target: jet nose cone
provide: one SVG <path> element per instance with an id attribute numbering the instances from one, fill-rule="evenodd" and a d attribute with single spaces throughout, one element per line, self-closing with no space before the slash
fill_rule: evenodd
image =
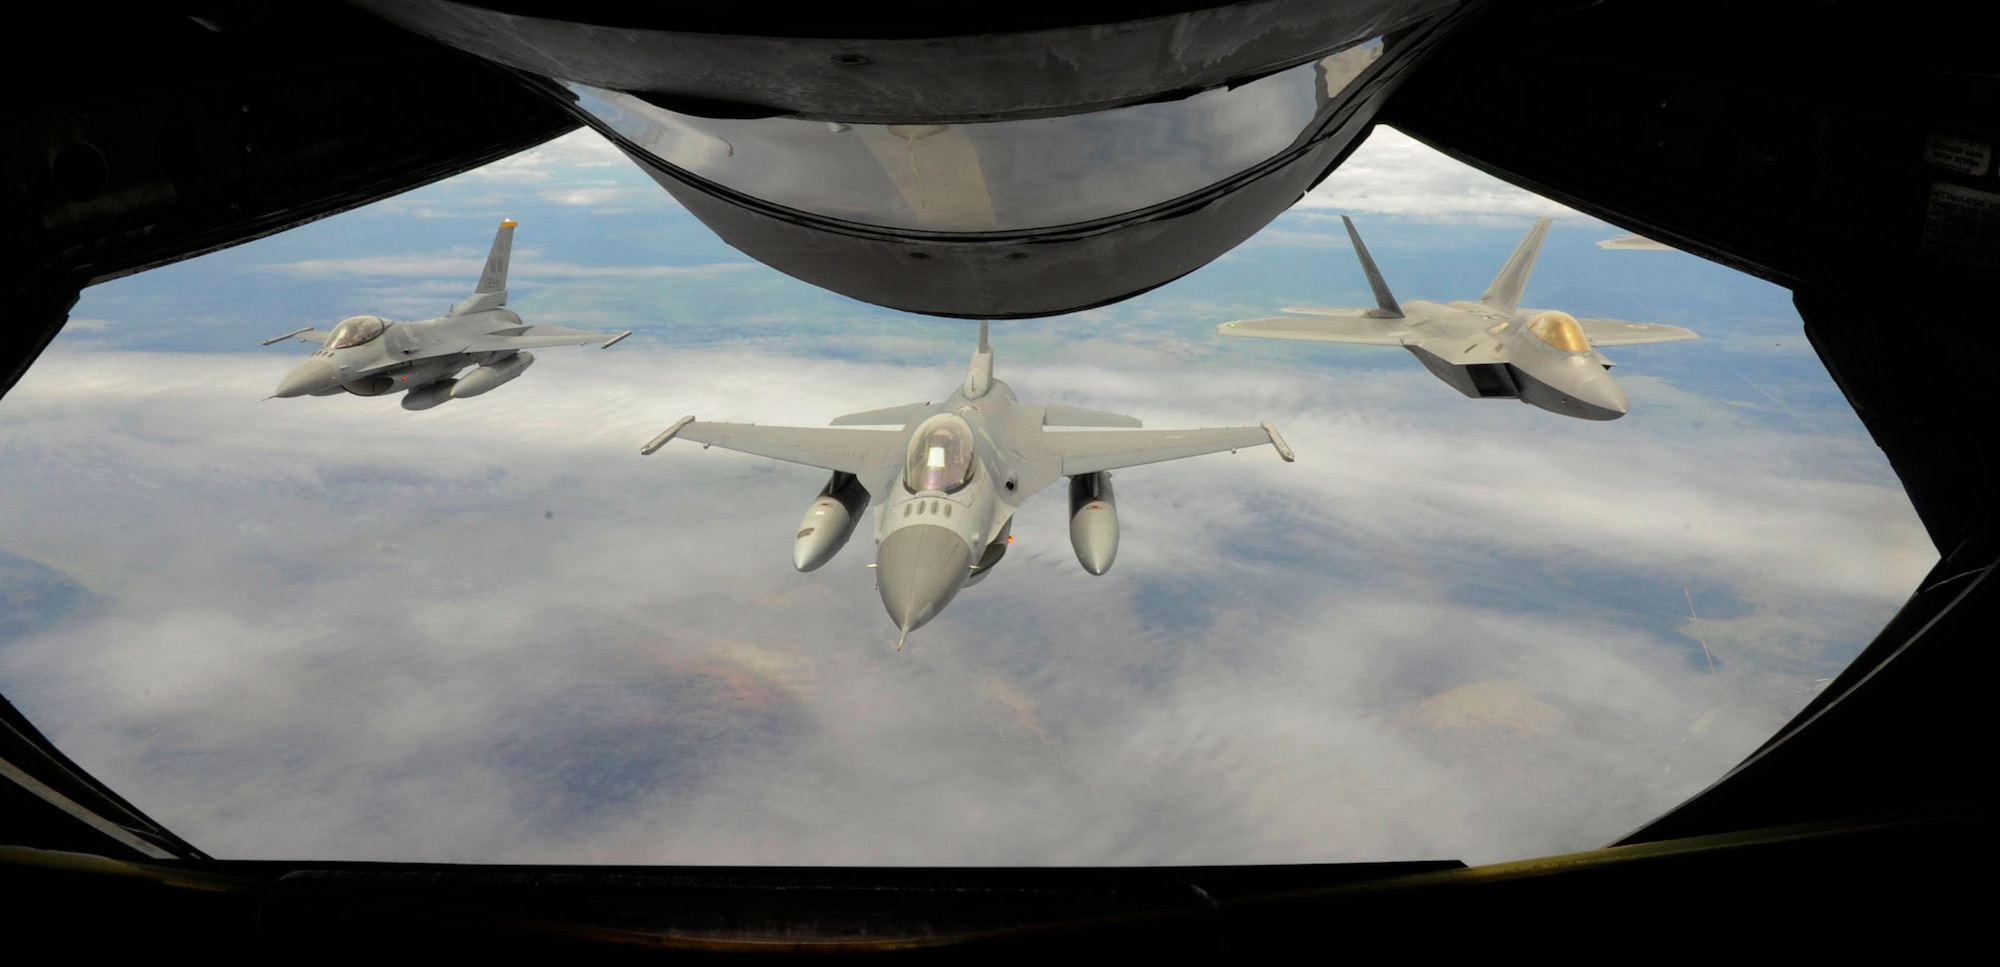
<path id="1" fill-rule="evenodd" d="M 964 539 L 948 528 L 928 523 L 900 528 L 890 533 L 880 546 L 877 563 L 878 590 L 890 616 L 904 633 L 918 628 L 936 616 L 965 583 L 969 574 L 970 550 Z"/>
<path id="2" fill-rule="evenodd" d="M 298 366 L 280 383 L 273 396 L 280 398 L 292 398 L 326 390 L 338 384 L 338 374 L 332 365 L 320 359 L 311 359 Z"/>
<path id="3" fill-rule="evenodd" d="M 1630 407 L 1629 399 L 1620 385 L 1609 375 L 1601 372 L 1585 380 L 1575 391 L 1574 397 L 1588 406 L 1591 411 L 1587 418 L 1601 420 L 1613 420 L 1628 414 Z"/>

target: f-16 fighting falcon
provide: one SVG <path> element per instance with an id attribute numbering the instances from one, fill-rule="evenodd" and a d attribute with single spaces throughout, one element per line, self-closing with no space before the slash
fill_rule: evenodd
<path id="1" fill-rule="evenodd" d="M 880 501 L 875 521 L 877 587 L 883 603 L 900 630 L 899 651 L 910 632 L 933 619 L 962 588 L 978 582 L 1000 561 L 1009 545 L 1012 516 L 1027 498 L 1062 477 L 1070 477 L 1070 537 L 1080 563 L 1090 574 L 1101 575 L 1111 567 L 1119 543 L 1109 470 L 1267 444 L 1289 463 L 1295 456 L 1270 422 L 1258 426 L 1186 430 L 1141 430 L 1136 418 L 1057 404 L 1024 406 L 1005 383 L 995 378 L 986 322 L 981 323 L 978 345 L 963 383 L 942 403 L 915 403 L 840 416 L 825 428 L 697 422 L 686 416 L 641 448 L 649 455 L 676 438 L 830 470 L 833 475 L 806 513 L 795 536 L 793 561 L 799 571 L 812 571 L 830 560 L 849 538 L 872 499 Z M 1121 428 L 1067 431 L 1061 427 Z"/>
<path id="2" fill-rule="evenodd" d="M 1282 310 L 1295 315 L 1225 323 L 1216 330 L 1224 336 L 1401 346 L 1411 352 L 1435 375 L 1469 397 L 1515 399 L 1563 415 L 1592 420 L 1614 420 L 1629 412 L 1629 398 L 1607 372 L 1613 364 L 1596 348 L 1697 339 L 1695 332 L 1674 326 L 1572 316 L 1559 310 L 1517 308 L 1551 219 L 1539 219 L 1478 302 L 1456 301 L 1443 305 L 1419 301 L 1399 303 L 1391 293 L 1350 219 L 1342 218 L 1379 306 L 1372 309 L 1303 308 Z"/>
<path id="3" fill-rule="evenodd" d="M 402 391 L 404 409 L 424 410 L 451 400 L 481 395 L 517 377 L 535 361 L 530 348 L 598 343 L 605 349 L 632 334 L 594 332 L 550 326 L 526 326 L 518 315 L 504 307 L 508 299 L 507 278 L 515 220 L 501 222 L 474 294 L 456 304 L 447 316 L 426 321 L 394 322 L 371 315 L 348 317 L 328 332 L 307 328 L 263 341 L 266 346 L 292 338 L 322 346 L 283 379 L 272 398 L 333 395 L 344 392 L 367 397 Z M 457 375 L 470 366 L 477 366 L 469 374 Z"/>

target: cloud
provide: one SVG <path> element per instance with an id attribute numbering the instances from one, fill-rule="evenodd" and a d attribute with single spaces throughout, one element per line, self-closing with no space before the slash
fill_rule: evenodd
<path id="1" fill-rule="evenodd" d="M 290 362 L 266 355 L 85 351 L 65 334 L 0 407 L 0 553 L 31 561 L 0 573 L 91 602 L 60 620 L 0 628 L 0 688 L 78 761 L 180 833 L 217 855 L 532 862 L 1036 864 L 1294 862 L 1452 856 L 1479 862 L 1599 845 L 1690 795 L 1763 740 L 1880 627 L 1935 556 L 1886 465 L 1806 349 L 1771 352 L 1769 330 L 1798 345 L 1796 318 L 1751 320 L 1715 276 L 1677 275 L 1648 290 L 1702 314 L 1703 342 L 1631 359 L 1632 416 L 1585 425 L 1515 404 L 1463 400 L 1392 350 L 1219 344 L 1207 327 L 1257 305 L 1283 250 L 1230 260 L 1249 274 L 1201 273 L 1116 308 L 996 328 L 1002 375 L 1024 397 L 1131 413 L 1157 428 L 1276 421 L 1300 456 L 1288 466 L 1263 449 L 1118 472 L 1121 554 L 1104 578 L 1076 564 L 1059 486 L 1023 506 L 1006 561 L 899 652 L 871 580 L 867 531 L 820 572 L 794 573 L 787 542 L 825 473 L 681 443 L 643 459 L 636 447 L 682 415 L 788 424 L 941 395 L 958 379 L 972 330 L 851 305 L 749 266 L 706 232 L 680 236 L 653 217 L 608 234 L 594 216 L 658 190 L 601 138 L 584 132 L 368 210 L 366 216 L 508 214 L 538 204 L 622 260 L 639 237 L 687 265 L 602 266 L 518 252 L 515 275 L 567 319 L 615 329 L 656 310 L 664 317 L 612 352 L 549 350 L 526 376 L 488 396 L 411 414 L 389 399 L 262 400 Z M 1331 209 L 1398 212 L 1420 221 L 1517 223 L 1549 207 L 1380 128 L 1352 161 L 1260 240 L 1292 245 L 1347 245 Z M 356 306 L 443 305 L 478 274 L 485 249 L 439 247 L 398 256 L 258 259 L 256 284 L 291 301 L 299 280 L 341 280 Z M 271 323 L 270 305 L 188 308 L 187 290 L 243 292 L 226 277 L 160 272 L 88 292 L 123 334 Z M 669 306 L 636 280 L 713 276 L 736 284 Z M 363 222 L 326 222 L 300 255 L 356 251 L 334 231 Z M 424 248 L 403 226 L 359 251 Z"/>
<path id="2" fill-rule="evenodd" d="M 609 209 L 615 205 L 623 204 L 629 207 L 617 209 L 621 211 L 637 210 L 629 206 L 634 202 L 651 202 L 664 195 L 664 191 L 656 186 L 589 185 L 540 193 L 539 198 L 564 205 Z"/>
<path id="3" fill-rule="evenodd" d="M 1411 137 L 1387 126 L 1379 125 L 1371 130 L 1366 142 L 1314 190 L 1306 194 L 1294 208 L 1399 214 L 1434 222 L 1506 223 L 1544 215 L 1568 222 L 1595 223 L 1595 219 L 1455 161 Z"/>
<path id="4" fill-rule="evenodd" d="M 1885 468 L 1852 469 L 1868 442 L 1800 433 L 1643 379 L 1630 381 L 1639 409 L 1617 425 L 1580 424 L 1516 405 L 1461 400 L 1417 370 L 1327 370 L 1222 352 L 1104 354 L 1116 341 L 1031 351 L 1030 329 L 998 335 L 1003 377 L 1024 397 L 1131 412 L 1157 428 L 1277 419 L 1300 458 L 1289 466 L 1262 449 L 1118 472 L 1121 557 L 1106 577 L 1084 575 L 1068 546 L 1060 487 L 1023 506 L 1007 560 L 898 652 L 870 579 L 866 530 L 829 566 L 806 576 L 789 568 L 789 536 L 825 473 L 681 443 L 643 459 L 636 447 L 678 416 L 814 424 L 838 413 L 935 396 L 955 381 L 963 352 L 913 342 L 910 366 L 807 357 L 749 340 L 724 347 L 549 351 L 529 374 L 489 396 L 410 414 L 388 399 L 261 400 L 281 370 L 269 357 L 50 351 L 0 410 L 0 548 L 61 570 L 110 602 L 93 615 L 0 644 L 0 687 L 78 761 L 199 846 L 221 855 L 497 861 L 963 864 L 1224 863 L 1534 855 L 1603 843 L 1697 790 L 1759 742 L 1884 621 L 1934 556 Z M 829 353 L 879 336 L 837 330 L 818 339 Z"/>
<path id="5" fill-rule="evenodd" d="M 615 215 L 679 207 L 677 202 L 616 148 L 591 130 L 581 129 L 544 144 L 462 174 L 446 182 L 369 206 L 370 215 L 404 218 L 502 218 L 520 214 L 524 205 L 542 201 L 599 215 Z"/>
<path id="6" fill-rule="evenodd" d="M 610 142 L 588 128 L 581 128 L 543 144 L 468 172 L 463 178 L 468 181 L 535 185 L 574 178 L 578 171 L 629 170 L 633 163 Z"/>

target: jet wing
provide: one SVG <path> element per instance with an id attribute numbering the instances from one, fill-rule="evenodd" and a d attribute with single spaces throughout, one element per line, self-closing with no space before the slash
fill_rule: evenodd
<path id="1" fill-rule="evenodd" d="M 1143 423 L 1135 417 L 1055 403 L 1044 406 L 1043 426 L 1082 427 L 1116 427 L 1139 428 Z"/>
<path id="2" fill-rule="evenodd" d="M 1661 324 L 1639 323 L 1599 318 L 1578 318 L 1577 322 L 1591 344 L 1600 347 L 1609 347 L 1692 340 L 1699 338 L 1698 334 L 1684 328 Z"/>
<path id="3" fill-rule="evenodd" d="M 1217 334 L 1225 336 L 1361 344 L 1401 346 L 1415 335 L 1404 318 L 1385 318 L 1367 315 L 1380 310 L 1338 309 L 1297 309 L 1289 311 L 1300 315 L 1235 321 L 1218 325 Z"/>
<path id="4" fill-rule="evenodd" d="M 1062 475 L 1069 476 L 1172 460 L 1229 450 L 1271 445 L 1289 462 L 1290 450 L 1283 446 L 1274 429 L 1262 426 L 1172 430 L 1045 431 L 1040 439 L 1044 449 L 1060 458 Z"/>
<path id="5" fill-rule="evenodd" d="M 602 343 L 606 345 L 629 334 L 597 332 L 546 325 L 512 326 L 485 333 L 475 333 L 463 339 L 463 347 L 445 346 L 445 352 L 496 352 L 556 346 Z"/>
<path id="6" fill-rule="evenodd" d="M 914 414 L 931 409 L 931 403 L 927 402 L 913 403 L 842 415 L 829 422 L 831 426 L 904 426 Z"/>
<path id="7" fill-rule="evenodd" d="M 840 427 L 792 427 L 731 423 L 690 422 L 673 434 L 677 438 L 783 461 L 862 476 L 866 484 L 865 464 L 886 457 L 900 464 L 905 433 L 901 430 L 859 429 Z"/>

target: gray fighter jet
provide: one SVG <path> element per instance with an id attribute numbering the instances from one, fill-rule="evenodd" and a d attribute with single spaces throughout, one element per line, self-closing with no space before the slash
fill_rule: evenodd
<path id="1" fill-rule="evenodd" d="M 995 378 L 985 322 L 965 380 L 943 403 L 915 403 L 840 416 L 827 427 L 782 427 L 680 420 L 641 448 L 648 455 L 677 438 L 832 471 L 832 477 L 803 517 L 794 542 L 794 566 L 808 572 L 825 564 L 846 543 L 872 499 L 880 501 L 875 520 L 876 576 L 880 598 L 900 631 L 898 650 L 911 631 L 933 619 L 960 590 L 983 579 L 1008 550 L 1013 515 L 1025 499 L 1064 476 L 1070 477 L 1070 537 L 1080 563 L 1092 575 L 1107 572 L 1117 552 L 1118 530 L 1108 470 L 1268 444 L 1288 463 L 1295 458 L 1273 425 L 1189 430 L 1143 430 L 1133 417 L 1056 404 L 1022 405 L 1007 384 Z"/>
<path id="2" fill-rule="evenodd" d="M 266 346 L 293 338 L 322 346 L 284 378 L 271 398 L 332 395 L 344 392 L 367 397 L 405 390 L 402 407 L 412 410 L 425 410 L 450 400 L 481 395 L 519 376 L 535 359 L 529 348 L 600 343 L 604 349 L 632 334 L 594 332 L 550 326 L 529 326 L 507 308 L 507 277 L 515 220 L 500 223 L 478 287 L 444 317 L 425 321 L 393 322 L 374 315 L 351 316 L 326 333 L 309 327 L 263 341 Z M 468 367 L 477 367 L 463 377 L 457 375 Z"/>
<path id="3" fill-rule="evenodd" d="M 1551 219 L 1538 220 L 1478 302 L 1456 301 L 1442 305 L 1423 301 L 1396 302 L 1349 218 L 1342 218 L 1379 305 L 1374 309 L 1287 308 L 1293 316 L 1237 321 L 1218 326 L 1218 334 L 1228 336 L 1400 346 L 1411 352 L 1435 375 L 1469 397 L 1515 399 L 1563 415 L 1592 420 L 1613 420 L 1629 411 L 1629 398 L 1607 372 L 1613 364 L 1597 348 L 1698 339 L 1696 333 L 1679 327 L 1596 318 L 1577 318 L 1558 310 L 1517 308 Z"/>

